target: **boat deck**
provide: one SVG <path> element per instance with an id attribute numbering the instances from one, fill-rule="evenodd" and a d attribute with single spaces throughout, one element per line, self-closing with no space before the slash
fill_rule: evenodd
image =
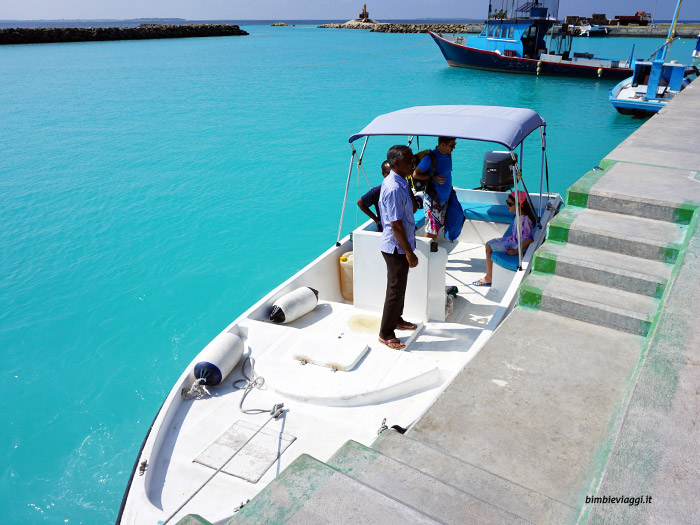
<path id="1" fill-rule="evenodd" d="M 325 461 L 349 438 L 370 446 L 385 419 L 389 425 L 409 426 L 425 411 L 435 397 L 477 352 L 476 342 L 499 308 L 500 295 L 489 287 L 474 287 L 470 284 L 485 274 L 484 246 L 476 243 L 441 241 L 449 251 L 445 284 L 459 287 L 453 310 L 446 321 L 421 323 L 416 331 L 397 331 L 397 335 L 408 344 L 404 351 L 391 350 L 377 341 L 381 313 L 359 310 L 348 302 L 321 301 L 312 312 L 288 324 L 278 325 L 258 319 L 248 318 L 239 322 L 238 327 L 246 336 L 248 353 L 254 357 L 254 374 L 264 379 L 264 387 L 252 389 L 243 402 L 243 409 L 262 408 L 264 413 L 246 414 L 239 409 L 244 392 L 231 386 L 243 376 L 240 364 L 223 384 L 211 390 L 212 397 L 182 403 L 154 464 L 150 465 L 149 498 L 154 507 L 173 510 L 181 504 L 258 429 L 269 419 L 268 410 L 276 403 L 284 402 L 286 412 L 279 419 L 271 421 L 178 515 L 204 508 L 215 509 L 228 493 L 251 498 L 298 456 L 305 452 Z M 326 348 L 334 352 L 340 341 L 345 344 L 336 361 L 329 357 L 325 366 L 299 360 L 305 349 Z M 344 359 L 352 365 L 336 371 L 331 367 Z M 244 366 L 250 377 L 250 361 Z M 233 502 L 228 517 L 238 502 Z M 207 516 L 215 520 L 226 517 Z"/>

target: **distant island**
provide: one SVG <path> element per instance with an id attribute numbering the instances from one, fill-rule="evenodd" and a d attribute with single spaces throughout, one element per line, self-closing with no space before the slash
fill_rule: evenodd
<path id="1" fill-rule="evenodd" d="M 10 28 L 0 29 L 0 45 L 48 43 L 98 41 L 131 40 L 177 38 L 249 35 L 246 31 L 240 29 L 239 25 L 225 24 L 140 24 L 136 27 L 81 27 Z"/>

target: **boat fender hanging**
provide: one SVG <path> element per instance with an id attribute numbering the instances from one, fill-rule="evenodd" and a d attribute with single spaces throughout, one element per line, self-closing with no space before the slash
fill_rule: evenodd
<path id="1" fill-rule="evenodd" d="M 270 320 L 276 323 L 288 323 L 297 319 L 314 309 L 318 302 L 318 291 L 309 287 L 301 287 L 277 299 L 273 304 L 270 315 Z"/>
<path id="2" fill-rule="evenodd" d="M 602 68 L 598 68 L 597 73 L 598 77 L 600 78 L 602 76 L 603 70 Z"/>
<path id="3" fill-rule="evenodd" d="M 542 63 L 540 60 L 537 64 L 536 70 L 536 74 L 539 75 L 541 72 L 542 67 Z"/>
<path id="4" fill-rule="evenodd" d="M 208 386 L 215 386 L 221 383 L 230 373 L 239 362 L 244 350 L 244 344 L 242 340 L 238 335 L 229 332 L 225 332 L 220 334 L 209 343 L 202 351 L 199 355 L 199 359 L 194 368 L 194 373 L 195 379 L 204 379 L 204 384 Z"/>

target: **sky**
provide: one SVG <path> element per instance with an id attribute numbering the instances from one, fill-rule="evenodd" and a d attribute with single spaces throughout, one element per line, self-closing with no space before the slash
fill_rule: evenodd
<path id="1" fill-rule="evenodd" d="M 384 19 L 445 18 L 485 18 L 488 10 L 488 0 L 273 0 L 3 0 L 0 10 L 0 19 L 9 20 L 173 18 L 183 18 L 191 20 L 237 20 L 270 19 L 282 21 L 286 19 L 351 19 L 357 16 L 366 1 L 370 17 L 380 21 Z M 587 16 L 593 13 L 604 13 L 610 18 L 620 14 L 631 15 L 640 9 L 656 14 L 655 19 L 672 19 L 677 0 L 560 0 L 559 19 L 569 15 Z M 681 10 L 680 20 L 700 20 L 700 3 L 696 0 L 686 0 Z M 504 2 L 509 5 L 512 0 L 492 0 L 494 9 L 500 9 Z M 526 0 L 514 0 L 519 5 Z"/>

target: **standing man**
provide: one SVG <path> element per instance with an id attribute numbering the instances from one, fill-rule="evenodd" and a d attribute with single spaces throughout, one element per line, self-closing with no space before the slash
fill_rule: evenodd
<path id="1" fill-rule="evenodd" d="M 377 231 L 382 232 L 383 228 L 381 222 L 379 208 L 379 201 L 381 185 L 372 188 L 357 201 L 357 206 L 369 217 L 374 221 L 377 227 Z M 385 177 L 390 174 L 391 168 L 388 161 L 384 161 L 381 166 L 382 176 Z M 375 206 L 377 212 L 377 216 L 373 212 L 370 206 Z"/>
<path id="2" fill-rule="evenodd" d="M 456 139 L 452 137 L 438 137 L 438 146 L 429 154 L 425 155 L 416 168 L 413 177 L 419 180 L 430 180 L 432 175 L 432 184 L 434 191 L 426 191 L 423 202 L 426 220 L 425 227 L 425 236 L 431 238 L 436 242 L 439 229 L 444 227 L 447 207 L 452 187 L 452 163 L 451 154 L 456 146 Z M 435 168 L 433 174 L 433 161 L 432 156 L 436 159 Z"/>
<path id="3" fill-rule="evenodd" d="M 392 349 L 401 350 L 407 346 L 396 337 L 395 329 L 415 330 L 417 325 L 404 321 L 402 316 L 409 268 L 417 267 L 418 260 L 414 252 L 416 244 L 415 239 L 414 201 L 407 179 L 413 168 L 413 154 L 409 146 L 395 145 L 388 150 L 387 157 L 391 170 L 382 183 L 378 207 L 383 227 L 380 243 L 380 249 L 385 260 L 387 268 L 387 285 L 384 306 L 379 335 L 379 341 Z"/>

